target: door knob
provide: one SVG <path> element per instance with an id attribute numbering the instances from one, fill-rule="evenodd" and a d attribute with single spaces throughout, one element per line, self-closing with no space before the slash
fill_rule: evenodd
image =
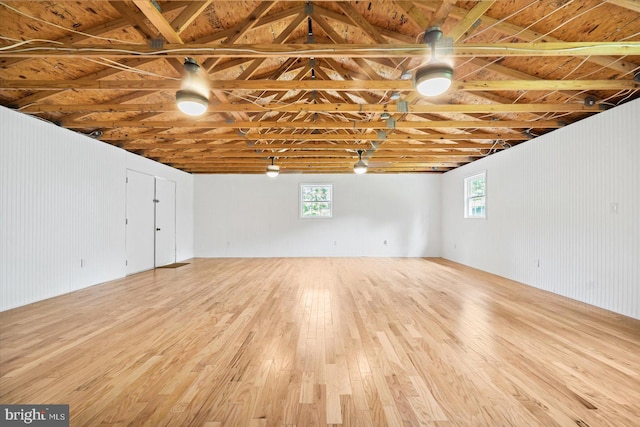
<path id="1" fill-rule="evenodd" d="M 161 229 L 160 228 L 156 228 L 156 231 L 161 231 Z"/>

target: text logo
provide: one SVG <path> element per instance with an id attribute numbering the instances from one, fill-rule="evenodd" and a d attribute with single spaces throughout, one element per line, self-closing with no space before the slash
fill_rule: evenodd
<path id="1" fill-rule="evenodd" d="M 69 427 L 69 405 L 32 405 L 28 404 L 12 405 L 8 405 L 0 404 L 0 424 L 7 427 L 14 426 L 58 427 Z"/>

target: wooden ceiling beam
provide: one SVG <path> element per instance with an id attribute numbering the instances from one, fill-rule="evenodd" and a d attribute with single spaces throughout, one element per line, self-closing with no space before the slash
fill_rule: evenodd
<path id="1" fill-rule="evenodd" d="M 119 24 L 118 29 L 128 25 L 133 27 L 137 31 L 145 38 L 154 36 L 144 20 L 144 16 L 140 13 L 136 13 L 131 9 L 126 6 L 126 2 L 120 1 L 114 1 L 109 4 L 120 13 L 122 18 L 117 20 Z M 58 90 L 60 91 L 38 92 L 30 95 L 19 100 L 16 104 L 20 107 L 44 100 L 50 97 L 58 95 L 69 89 Z M 113 76 L 125 72 L 121 69 L 112 67 L 107 67 L 97 72 L 82 76 L 83 79 L 101 79 Z M 159 58 L 141 58 L 137 59 L 128 59 L 120 60 L 119 64 L 129 67 L 138 67 L 161 59 Z M 60 42 L 76 42 L 91 38 L 87 35 L 81 35 L 76 38 L 64 37 L 56 41 Z M 183 6 L 171 3 L 167 5 L 166 10 L 173 10 Z M 148 93 L 139 93 L 135 98 L 148 96 Z M 76 119 L 82 115 L 75 115 L 70 119 Z M 104 32 L 96 30 L 96 36 Z M 103 30 L 110 29 L 113 27 L 108 26 Z M 126 97 L 131 100 L 130 93 Z"/>
<path id="2" fill-rule="evenodd" d="M 279 35 L 274 41 L 274 44 L 280 44 L 284 42 L 291 34 L 304 20 L 306 16 L 302 13 L 299 13 L 294 19 Z M 238 76 L 238 80 L 246 80 L 252 77 L 260 66 L 265 62 L 267 58 L 257 58 Z"/>
<path id="3" fill-rule="evenodd" d="M 563 40 L 528 29 L 511 23 L 507 21 L 501 20 L 485 15 L 482 17 L 482 24 L 501 34 L 508 37 L 516 34 L 516 39 L 528 42 L 555 43 L 567 43 Z M 596 56 L 588 57 L 587 61 L 603 67 L 625 73 L 631 72 L 638 66 L 628 61 L 619 61 L 613 57 L 614 53 L 605 51 Z M 454 7 L 451 12 L 451 16 L 461 19 L 468 13 L 468 9 Z M 418 2 L 416 5 L 421 8 L 433 11 L 436 9 L 438 2 Z M 610 0 L 616 1 L 627 6 L 630 4 L 638 4 L 637 0 Z"/>
<path id="4" fill-rule="evenodd" d="M 186 56 L 231 57 L 239 56 L 257 58 L 279 57 L 320 58 L 404 58 L 429 56 L 430 50 L 425 44 L 391 44 L 385 45 L 363 44 L 303 44 L 297 43 L 281 44 L 235 44 L 230 46 L 195 43 L 184 45 L 176 43 L 166 45 L 160 50 L 146 45 L 132 44 L 117 44 L 86 46 L 70 44 L 55 44 L 35 42 L 0 51 L 0 58 L 11 57 L 49 58 L 58 57 L 70 58 L 79 57 L 101 57 L 120 58 L 148 56 L 153 57 L 171 57 L 182 58 Z M 640 55 L 640 41 L 626 41 L 624 42 L 576 42 L 488 43 L 469 43 L 454 45 L 448 56 L 453 57 L 582 57 L 597 55 L 619 56 Z"/>
<path id="5" fill-rule="evenodd" d="M 157 30 L 151 28 L 147 23 L 148 21 L 145 15 L 130 1 L 114 0 L 110 0 L 109 4 L 120 13 L 121 16 L 128 21 L 133 29 L 142 35 L 143 39 L 153 39 L 157 34 Z M 129 5 L 130 4 L 134 9 L 130 8 Z"/>
<path id="6" fill-rule="evenodd" d="M 404 15 L 408 18 L 409 22 L 411 22 L 421 31 L 425 31 L 431 24 L 431 20 L 421 11 L 423 10 L 418 10 L 414 3 L 410 1 L 395 1 L 394 3 L 400 7 L 404 11 Z"/>
<path id="7" fill-rule="evenodd" d="M 229 144 L 211 143 L 180 143 L 158 142 L 147 142 L 141 140 L 130 142 L 126 141 L 115 145 L 130 150 L 136 150 L 140 149 L 172 152 L 179 153 L 189 150 L 195 153 L 206 152 L 234 152 L 239 153 L 247 151 L 255 152 L 255 150 L 277 149 L 298 150 L 313 150 L 317 152 L 328 150 L 356 150 L 360 149 L 367 150 L 372 148 L 371 143 L 317 143 L 309 142 L 302 144 L 274 143 L 249 145 L 245 142 Z M 460 151 L 476 151 L 492 149 L 499 150 L 507 148 L 504 144 L 459 142 L 451 143 L 443 142 L 429 143 L 382 142 L 376 150 L 381 152 L 392 151 L 414 152 L 427 151 L 435 155 L 439 153 L 446 153 L 453 154 Z"/>
<path id="8" fill-rule="evenodd" d="M 280 21 L 289 17 L 300 13 L 304 10 L 304 6 L 293 6 L 295 7 L 288 8 L 278 12 L 267 15 L 257 21 L 253 28 L 255 29 Z M 234 27 L 219 31 L 207 36 L 197 39 L 198 43 L 210 44 L 228 38 L 240 30 L 240 26 L 234 26 Z"/>
<path id="9" fill-rule="evenodd" d="M 607 2 L 614 5 L 634 11 L 640 13 L 640 2 L 637 0 L 604 0 Z"/>
<path id="10" fill-rule="evenodd" d="M 375 129 L 386 130 L 391 129 L 386 122 L 355 122 L 321 121 L 255 121 L 241 122 L 211 121 L 196 121 L 180 119 L 181 120 L 153 121 L 132 122 L 127 120 L 86 121 L 70 123 L 70 127 L 79 128 L 154 128 L 158 127 L 177 128 L 220 129 L 226 128 L 239 129 L 290 129 L 294 128 L 309 129 Z M 530 129 L 537 128 L 550 129 L 564 127 L 564 122 L 557 120 L 522 121 L 507 120 L 499 121 L 486 120 L 461 121 L 441 120 L 443 121 L 396 121 L 393 128 L 400 129 L 426 129 L 449 128 L 517 128 Z M 112 135 L 126 135 L 129 133 L 119 130 Z M 210 134 L 201 134 L 202 138 Z"/>
<path id="11" fill-rule="evenodd" d="M 251 161 L 264 158 L 266 156 L 280 159 L 319 158 L 351 158 L 358 159 L 357 149 L 348 149 L 328 151 L 305 151 L 301 150 L 293 151 L 289 150 L 285 151 L 281 150 L 265 150 L 257 152 L 242 152 L 238 153 L 226 152 L 171 152 L 152 149 L 140 148 L 145 151 L 145 155 L 157 158 L 190 161 L 204 160 L 208 161 L 237 159 Z M 427 157 L 435 159 L 439 161 L 466 159 L 477 157 L 483 157 L 485 154 L 479 151 L 475 152 L 455 152 L 407 151 L 384 152 L 378 150 L 374 153 L 370 154 L 370 159 L 407 157 L 408 158 L 422 158 Z"/>
<path id="12" fill-rule="evenodd" d="M 247 152 L 254 152 L 258 150 L 311 150 L 316 152 L 340 150 L 368 150 L 372 148 L 371 143 L 330 143 L 324 142 L 320 143 L 308 142 L 299 144 L 283 143 L 264 143 L 249 145 L 244 142 L 227 143 L 223 144 L 217 143 L 189 143 L 147 142 L 143 139 L 131 142 L 127 141 L 116 144 L 122 148 L 134 150 L 142 149 L 180 153 L 187 151 L 192 153 L 229 152 L 238 153 Z M 474 142 L 461 142 L 449 143 L 445 142 L 431 143 L 420 143 L 390 142 L 381 142 L 375 151 L 382 152 L 392 151 L 413 152 L 429 151 L 433 155 L 448 153 L 452 155 L 460 151 L 476 151 L 492 149 L 501 150 L 509 147 L 501 144 Z"/>
<path id="13" fill-rule="evenodd" d="M 211 158 L 197 159 L 176 158 L 152 155 L 148 153 L 144 154 L 161 162 L 170 162 L 174 164 L 208 164 L 212 165 L 221 164 L 252 165 L 263 162 L 270 157 L 276 157 L 278 165 L 313 164 L 319 164 L 354 163 L 358 158 L 358 154 L 354 152 L 352 156 L 344 156 L 331 158 L 307 156 L 303 157 L 288 158 L 284 152 L 282 156 L 271 156 L 272 153 L 266 153 L 260 157 L 252 158 Z M 383 157 L 370 159 L 369 162 L 380 163 L 380 162 L 397 163 L 416 163 L 425 162 L 430 163 L 453 162 L 461 162 L 470 161 L 473 157 L 450 157 L 412 156 L 414 157 Z"/>
<path id="14" fill-rule="evenodd" d="M 378 91 L 414 91 L 414 85 L 412 81 L 404 80 L 371 80 L 367 81 L 353 80 L 313 80 L 291 81 L 265 80 L 211 80 L 209 85 L 211 89 L 230 90 L 269 90 L 280 91 L 303 90 L 321 90 L 344 91 L 363 90 Z M 473 91 L 518 91 L 523 90 L 534 91 L 583 90 L 601 91 L 612 90 L 635 90 L 640 89 L 640 82 L 630 79 L 626 80 L 509 80 L 453 82 L 450 90 Z M 178 90 L 181 85 L 181 80 L 80 80 L 0 80 L 0 89 L 41 90 L 45 91 L 65 89 L 84 90 L 146 90 L 150 91 L 167 90 Z"/>
<path id="15" fill-rule="evenodd" d="M 525 73 L 513 69 L 496 63 L 492 63 L 483 59 L 475 58 L 468 62 L 482 70 L 488 70 L 509 78 L 514 80 L 543 81 L 544 79 Z M 590 94 L 577 91 L 572 91 L 560 90 L 559 92 L 568 97 L 577 100 L 583 101 L 590 96 Z"/>
<path id="16" fill-rule="evenodd" d="M 312 16 L 314 21 L 321 27 L 332 41 L 336 44 L 343 44 L 346 42 L 320 14 L 314 13 Z M 375 70 L 362 58 L 352 58 L 354 61 L 362 70 L 367 77 L 372 80 L 380 80 L 381 78 Z"/>
<path id="17" fill-rule="evenodd" d="M 434 26 L 441 27 L 453 8 L 457 0 L 442 0 L 441 5 L 437 8 L 432 17 L 429 26 Z"/>
<path id="18" fill-rule="evenodd" d="M 316 4 L 313 4 L 313 14 L 320 15 L 327 19 L 353 26 L 353 21 L 345 15 L 325 8 Z M 387 39 L 391 41 L 403 43 L 414 43 L 415 37 L 389 30 L 388 29 L 371 24 L 376 31 Z"/>
<path id="19" fill-rule="evenodd" d="M 133 2 L 149 20 L 164 38 L 171 43 L 184 44 L 180 36 L 157 8 L 152 0 L 132 0 Z"/>
<path id="20" fill-rule="evenodd" d="M 124 18 L 115 19 L 106 23 L 102 23 L 86 29 L 81 33 L 75 33 L 55 39 L 56 43 L 71 44 L 76 43 L 90 39 L 93 36 L 101 36 L 118 31 L 130 26 L 131 24 L 129 20 L 123 17 Z M 17 65 L 22 62 L 31 60 L 32 58 L 28 56 L 21 58 L 5 59 L 1 64 L 3 68 Z M 170 2 L 164 6 L 167 11 L 175 10 L 185 6 L 177 2 Z"/>
<path id="21" fill-rule="evenodd" d="M 192 167 L 184 166 L 173 166 L 188 173 L 197 174 L 241 174 L 264 175 L 265 171 L 266 165 L 250 167 L 222 166 L 209 167 L 205 165 L 196 165 Z M 460 166 L 462 164 L 457 164 L 453 166 L 448 166 L 423 164 L 419 166 L 390 165 L 383 167 L 368 167 L 368 174 L 403 173 L 411 173 L 440 174 Z M 322 167 L 311 168 L 311 166 L 295 167 L 293 166 L 280 168 L 280 175 L 293 174 L 303 174 L 307 175 L 320 174 L 353 174 L 353 165 L 340 164 L 335 166 L 329 165 Z"/>
<path id="22" fill-rule="evenodd" d="M 469 31 L 474 25 L 496 1 L 490 0 L 492 1 L 483 1 L 479 2 L 465 15 L 461 18 L 455 27 L 448 32 L 447 37 L 452 38 L 454 42 L 458 42 L 461 39 L 469 34 Z"/>
<path id="23" fill-rule="evenodd" d="M 171 26 L 177 34 L 181 34 L 212 2 L 212 0 L 207 0 L 205 1 L 191 1 L 189 5 L 171 22 Z"/>
<path id="24" fill-rule="evenodd" d="M 233 44 L 240 38 L 253 28 L 255 27 L 259 19 L 263 17 L 275 4 L 275 2 L 263 1 L 237 26 L 235 32 L 224 39 L 223 44 Z M 208 73 L 216 67 L 222 58 L 218 57 L 216 58 L 208 58 L 202 65 L 203 67 Z"/>
<path id="25" fill-rule="evenodd" d="M 20 108 L 36 103 L 60 94 L 71 89 L 67 88 L 67 89 L 44 91 L 39 91 L 22 98 L 14 104 Z M 113 76 L 123 72 L 123 70 L 116 68 L 108 67 L 99 71 L 82 76 L 83 79 L 101 79 Z M 157 60 L 158 59 L 144 58 L 139 59 L 125 59 L 118 62 L 124 66 L 135 67 L 139 67 Z M 144 97 L 149 95 L 149 92 L 145 91 L 139 94 L 136 98 Z"/>
<path id="26" fill-rule="evenodd" d="M 289 66 L 293 66 L 296 61 L 291 58 L 283 64 L 275 73 L 272 77 L 275 78 L 285 72 L 285 70 L 289 70 Z M 298 81 L 304 78 L 304 76 L 308 73 L 310 69 L 310 65 L 306 63 L 302 68 L 296 75 L 292 80 L 294 81 Z M 273 97 L 272 101 L 277 102 L 281 100 L 286 96 L 287 92 L 276 92 L 274 97 Z M 253 116 L 252 121 L 260 121 L 268 112 L 264 111 L 260 111 L 259 113 Z M 262 96 L 271 96 L 271 94 L 262 92 Z M 301 93 L 297 96 L 301 96 L 304 94 Z M 254 105 L 256 104 L 252 103 Z"/>
<path id="27" fill-rule="evenodd" d="M 378 32 L 376 28 L 365 19 L 351 4 L 344 2 L 337 2 L 337 4 L 343 11 L 348 18 L 368 36 L 371 41 L 378 44 L 388 44 L 388 41 Z M 315 15 L 316 17 L 320 15 Z"/>
<path id="28" fill-rule="evenodd" d="M 212 141 L 357 141 L 361 140 L 388 141 L 412 141 L 445 140 L 453 141 L 462 140 L 503 140 L 510 141 L 527 140 L 532 138 L 521 133 L 499 133 L 477 134 L 472 133 L 440 134 L 403 134 L 395 133 L 383 136 L 376 133 L 356 134 L 327 134 L 275 133 L 261 134 L 251 133 L 245 136 L 241 136 L 236 133 L 226 133 L 222 134 L 201 134 L 157 135 L 152 139 L 166 139 L 179 140 L 192 139 Z M 103 140 L 122 140 L 125 138 L 116 138 L 104 135 Z M 311 128 L 314 125 L 310 123 Z"/>

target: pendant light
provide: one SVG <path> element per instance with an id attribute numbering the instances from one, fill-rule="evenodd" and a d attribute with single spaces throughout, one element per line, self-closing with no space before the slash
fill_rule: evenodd
<path id="1" fill-rule="evenodd" d="M 266 171 L 266 175 L 269 177 L 277 177 L 279 174 L 280 167 L 278 165 L 274 165 L 274 157 L 271 157 L 271 164 L 267 166 Z"/>
<path id="2" fill-rule="evenodd" d="M 363 174 L 367 172 L 367 168 L 368 168 L 367 164 L 362 160 L 362 156 L 363 150 L 358 150 L 359 159 L 357 163 L 353 166 L 354 172 L 357 174 Z"/>
<path id="3" fill-rule="evenodd" d="M 436 43 L 441 39 L 443 34 L 439 27 L 431 27 L 425 32 L 424 41 L 431 47 L 431 55 L 429 63 L 415 72 L 415 86 L 417 91 L 424 96 L 437 96 L 442 94 L 448 90 L 451 85 L 453 76 L 453 69 L 450 65 L 443 62 L 438 62 L 436 58 Z"/>
<path id="4" fill-rule="evenodd" d="M 200 68 L 194 58 L 185 58 L 184 67 L 187 73 L 183 81 L 181 89 L 176 92 L 176 102 L 179 109 L 185 114 L 192 116 L 199 116 L 205 113 L 208 107 L 208 89 L 205 83 L 197 74 Z"/>

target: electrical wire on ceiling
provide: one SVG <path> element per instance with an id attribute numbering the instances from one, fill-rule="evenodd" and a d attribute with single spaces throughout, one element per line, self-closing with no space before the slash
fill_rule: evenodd
<path id="1" fill-rule="evenodd" d="M 68 28 L 47 21 L 28 14 L 8 5 L 4 2 L 0 2 L 0 6 L 3 6 L 12 11 L 28 18 L 35 20 L 44 24 L 49 25 L 62 30 L 85 36 L 91 38 L 108 41 L 113 41 L 121 43 L 132 44 L 144 44 L 129 41 L 125 41 L 120 39 L 105 37 L 98 36 Z"/>
<path id="2" fill-rule="evenodd" d="M 44 51 L 64 52 L 73 54 L 86 53 L 102 53 L 106 55 L 132 55 L 138 57 L 164 57 L 168 54 L 205 54 L 214 55 L 222 53 L 227 55 L 234 54 L 258 54 L 266 57 L 287 55 L 293 56 L 301 52 L 296 49 L 292 49 L 276 51 L 266 51 L 254 48 L 227 47 L 219 45 L 207 47 L 188 47 L 157 50 L 147 52 L 115 48 L 71 46 L 59 47 L 47 47 L 39 46 L 16 49 L 16 45 L 0 47 L 0 51 L 11 51 L 11 53 L 22 53 Z M 348 48 L 355 53 L 367 53 L 378 54 L 393 53 L 399 50 L 403 52 L 424 52 L 427 48 L 423 46 L 403 46 L 399 48 L 393 45 L 373 45 L 369 47 L 353 45 Z M 590 49 L 611 47 L 616 48 L 624 47 L 637 48 L 637 42 L 595 42 L 582 46 L 564 47 L 553 49 L 552 52 L 559 53 L 577 52 Z M 496 50 L 524 53 L 539 53 L 540 49 L 514 45 L 494 47 L 488 46 L 474 46 L 473 49 L 490 53 Z M 333 47 L 305 49 L 304 54 L 335 54 L 337 49 Z M 31 43 L 30 39 L 19 44 Z"/>
<path id="3" fill-rule="evenodd" d="M 488 63 L 476 68 L 468 73 L 462 76 L 457 77 L 457 80 L 462 81 L 492 65 L 501 61 L 505 58 L 503 57 L 497 57 Z M 456 65 L 456 70 L 461 68 L 475 59 L 476 58 L 469 58 L 461 64 Z"/>
<path id="4" fill-rule="evenodd" d="M 86 61 L 95 63 L 101 65 L 120 70 L 126 72 L 131 72 L 142 75 L 146 75 L 150 76 L 159 77 L 170 80 L 181 80 L 181 78 L 173 77 L 159 74 L 137 68 L 129 66 L 125 64 L 119 63 L 110 59 L 101 57 L 100 60 L 89 58 L 85 58 Z"/>
<path id="5" fill-rule="evenodd" d="M 583 58 L 583 59 L 579 64 L 575 66 L 572 70 L 565 74 L 565 76 L 561 78 L 561 80 L 565 80 L 579 69 L 586 63 L 591 59 L 592 55 L 590 55 Z M 581 76 L 576 78 L 578 80 L 584 80 L 585 76 Z"/>
<path id="6" fill-rule="evenodd" d="M 618 101 L 617 104 L 618 105 L 622 104 L 623 103 L 628 99 L 635 94 L 635 91 L 628 89 L 628 92 L 625 97 Z"/>
<path id="7" fill-rule="evenodd" d="M 568 20 L 564 20 L 560 25 L 548 32 L 540 36 L 533 40 L 533 42 L 537 41 L 545 37 L 566 25 L 576 19 L 589 12 L 590 12 L 603 5 L 607 3 L 605 2 L 599 2 L 599 3 L 592 7 L 586 10 L 585 10 L 578 14 L 573 16 L 569 19 Z"/>
<path id="8" fill-rule="evenodd" d="M 507 16 L 486 27 L 479 31 L 472 34 L 460 41 L 460 43 L 465 43 L 471 39 L 476 37 L 481 34 L 504 22 L 523 11 L 532 6 L 540 2 L 537 0 L 533 0 L 528 4 L 524 6 L 518 10 Z"/>
<path id="9" fill-rule="evenodd" d="M 534 26 L 540 22 L 548 18 L 557 12 L 560 11 L 574 2 L 576 0 L 571 0 L 565 3 L 564 3 L 559 7 L 555 8 L 552 12 L 546 14 L 530 24 L 523 28 L 519 32 L 504 37 L 498 40 L 498 43 L 504 42 L 510 39 L 518 38 L 517 36 L 527 31 Z M 543 37 L 538 37 L 531 41 L 536 41 L 540 39 L 545 36 L 541 36 Z M 555 31 L 560 27 L 556 27 L 551 32 Z"/>
<path id="10" fill-rule="evenodd" d="M 487 152 L 482 155 L 485 157 L 489 155 L 493 153 L 495 148 L 500 142 L 500 140 L 495 140 L 493 144 L 488 150 Z"/>
<path id="11" fill-rule="evenodd" d="M 33 42 L 41 42 L 59 44 L 63 45 L 64 43 L 57 41 L 46 39 L 32 39 L 27 41 L 3 36 L 0 36 L 0 39 L 10 41 L 16 43 L 13 45 L 18 45 L 18 46 L 26 44 Z"/>
<path id="12" fill-rule="evenodd" d="M 619 62 L 624 60 L 627 56 L 621 56 L 623 57 L 618 57 L 610 62 L 606 65 L 604 65 L 593 71 L 578 78 L 580 80 L 585 80 L 587 76 L 588 77 L 598 72 L 608 68 L 612 65 Z M 618 77 L 622 77 L 635 73 L 633 72 L 639 68 L 637 68 L 624 74 Z"/>
<path id="13" fill-rule="evenodd" d="M 632 38 L 639 37 L 640 37 L 640 32 L 638 32 L 636 33 L 621 39 L 620 41 L 627 41 Z M 639 18 L 636 19 L 640 19 L 640 16 Z"/>
<path id="14" fill-rule="evenodd" d="M 601 67 L 591 72 L 576 79 L 577 80 L 583 80 L 592 75 L 598 72 L 608 68 L 613 64 L 620 61 L 625 57 L 620 57 Z M 587 90 L 582 90 L 571 95 L 564 103 L 567 103 L 581 95 L 590 92 Z M 559 92 L 557 89 L 531 101 L 531 103 L 535 103 L 540 102 L 544 98 L 554 93 Z M 592 56 L 588 56 L 585 60 L 583 60 L 579 66 L 570 71 L 570 72 L 561 79 L 564 80 L 568 77 L 587 61 Z M 639 66 L 623 74 L 618 77 L 625 77 L 629 75 L 635 75 L 636 71 L 640 70 L 640 66 Z M 634 90 L 630 89 L 622 89 L 614 95 L 607 99 L 618 97 L 622 92 L 629 91 L 634 94 Z M 513 103 L 516 103 L 526 92 L 518 97 Z M 623 102 L 621 99 L 616 106 Z M 604 100 L 598 102 L 601 104 Z"/>

